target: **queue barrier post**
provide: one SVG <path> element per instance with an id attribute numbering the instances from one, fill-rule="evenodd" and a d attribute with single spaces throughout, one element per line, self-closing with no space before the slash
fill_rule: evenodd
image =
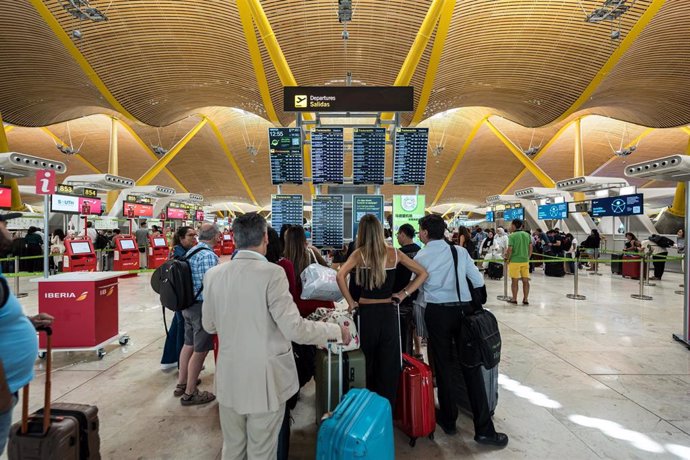
<path id="1" fill-rule="evenodd" d="M 504 290 L 503 295 L 497 296 L 497 300 L 503 301 L 507 301 L 512 300 L 512 296 L 508 296 L 508 261 L 504 260 L 503 266 L 503 270 Z"/>
<path id="2" fill-rule="evenodd" d="M 586 300 L 586 296 L 580 295 L 578 291 L 579 289 L 579 257 L 576 257 L 575 261 L 574 274 L 574 290 L 573 294 L 566 294 L 567 298 L 575 300 Z"/>
<path id="3" fill-rule="evenodd" d="M 14 291 L 15 297 L 20 298 L 22 298 L 28 296 L 28 293 L 24 293 L 20 292 L 19 280 L 20 276 L 17 276 L 19 272 L 19 256 L 15 256 L 14 259 L 14 271 L 15 275 L 14 286 Z"/>
<path id="4" fill-rule="evenodd" d="M 653 297 L 644 294 L 645 278 L 645 266 L 644 266 L 646 255 L 642 254 L 644 255 L 640 258 L 640 266 L 639 289 L 639 294 L 631 294 L 631 297 L 640 300 L 653 300 Z"/>
<path id="5" fill-rule="evenodd" d="M 646 266 L 646 269 L 644 273 L 645 282 L 645 286 L 656 286 L 656 283 L 652 283 L 651 284 L 649 275 L 650 273 L 650 266 L 652 262 L 653 264 L 653 255 L 649 253 L 648 257 L 647 255 L 648 259 Z"/>

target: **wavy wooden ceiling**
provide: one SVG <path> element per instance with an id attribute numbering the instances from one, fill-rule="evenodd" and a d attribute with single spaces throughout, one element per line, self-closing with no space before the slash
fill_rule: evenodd
<path id="1" fill-rule="evenodd" d="M 589 12 L 602 3 L 598 0 L 548 2 L 540 0 L 480 0 L 457 3 L 422 126 L 429 126 L 431 146 L 443 144 L 443 154 L 429 157 L 427 184 L 422 190 L 431 202 L 474 126 L 485 116 L 521 148 L 544 143 L 575 117 L 597 114 L 607 117 L 584 117 L 583 125 L 587 173 L 620 175 L 621 163 L 687 149 L 687 133 L 677 129 L 656 131 L 645 138 L 636 152 L 626 159 L 608 162 L 612 155 L 608 141 L 617 146 L 622 136 L 632 138 L 645 131 L 643 127 L 667 128 L 690 123 L 690 3 L 668 0 L 616 64 L 605 67 L 617 45 L 609 40 L 609 24 L 586 24 L 580 4 Z M 73 42 L 119 104 L 137 119 L 127 121 L 146 143 L 170 147 L 205 115 L 217 124 L 260 204 L 266 205 L 275 189 L 270 186 L 266 139 L 266 116 L 234 0 L 185 1 L 169 0 L 90 1 L 109 16 L 107 23 L 80 22 L 68 15 L 57 0 L 42 0 L 65 33 L 79 29 L 84 37 Z M 431 0 L 356 0 L 346 49 L 333 0 L 268 0 L 261 3 L 299 85 L 341 84 L 348 69 L 356 81 L 370 85 L 392 85 L 429 7 Z M 118 115 L 30 2 L 6 2 L 0 14 L 0 110 L 5 122 L 23 126 L 49 126 L 58 137 L 65 137 L 65 121 L 96 114 Z M 524 168 L 487 127 L 480 128 L 439 202 L 481 203 L 486 195 L 500 193 Z M 251 201 L 209 127 L 204 127 L 168 167 L 187 188 L 214 200 Z M 69 123 L 75 144 L 86 137 L 82 155 L 99 168 L 107 168 L 109 117 L 97 115 Z M 571 176 L 574 129 L 568 128 L 537 162 L 555 180 Z M 56 158 L 61 156 L 45 133 L 37 129 L 16 128 L 7 135 L 12 149 Z M 124 129 L 120 133 L 121 174 L 137 178 L 154 162 Z M 295 117 L 282 112 L 282 86 L 257 33 L 271 97 L 282 125 L 291 124 Z M 660 0 L 638 0 L 620 22 L 623 40 L 649 7 Z M 432 37 L 412 80 L 418 99 L 435 37 Z M 605 75 L 574 114 L 561 120 L 604 67 Z M 528 173 L 515 183 L 513 189 L 537 184 Z M 86 168 L 73 157 L 68 159 L 72 173 Z M 155 180 L 157 184 L 175 185 L 163 172 Z M 247 143 L 259 147 L 259 154 L 253 158 L 247 151 Z M 308 194 L 307 186 L 287 189 Z M 244 114 L 231 106 L 259 116 Z"/>

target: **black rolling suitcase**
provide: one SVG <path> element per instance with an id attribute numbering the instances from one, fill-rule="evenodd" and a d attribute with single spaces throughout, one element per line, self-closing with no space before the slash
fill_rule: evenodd
<path id="1" fill-rule="evenodd" d="M 8 446 L 8 456 L 10 460 L 41 460 L 45 459 L 66 460 L 100 460 L 100 441 L 98 433 L 98 423 L 97 408 L 93 406 L 64 403 L 57 403 L 51 408 L 52 332 L 51 328 L 43 328 L 48 335 L 47 342 L 46 378 L 44 408 L 29 416 L 28 409 L 29 384 L 24 387 L 22 397 L 22 420 L 12 426 Z"/>
<path id="2" fill-rule="evenodd" d="M 552 277 L 564 277 L 565 275 L 564 265 L 562 261 L 557 261 L 549 262 L 547 259 L 545 262 L 545 275 Z"/>
<path id="3" fill-rule="evenodd" d="M 622 253 L 614 254 L 616 253 L 612 254 L 611 255 L 611 263 L 610 261 L 612 275 L 613 274 L 622 275 L 623 273 L 623 269 L 621 260 L 622 260 L 623 255 Z"/>
<path id="4" fill-rule="evenodd" d="M 503 264 L 494 262 L 490 262 L 487 269 L 487 273 L 490 279 L 495 280 L 501 280 L 503 277 Z"/>

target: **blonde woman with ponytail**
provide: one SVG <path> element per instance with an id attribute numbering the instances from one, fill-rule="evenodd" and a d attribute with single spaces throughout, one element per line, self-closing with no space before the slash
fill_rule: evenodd
<path id="1" fill-rule="evenodd" d="M 386 245 L 383 226 L 374 215 L 365 215 L 360 219 L 356 241 L 356 248 L 338 272 L 337 279 L 341 291 L 347 302 L 349 312 L 355 309 L 360 321 L 360 331 L 361 347 L 366 359 L 366 374 L 367 388 L 388 399 L 394 409 L 400 370 L 400 343 L 397 310 L 394 302 L 399 303 L 418 289 L 427 278 L 427 273 L 422 267 L 400 251 Z M 407 267 L 415 276 L 406 287 L 397 293 L 393 293 L 397 264 Z M 359 292 L 351 293 L 348 287 L 347 275 L 354 276 L 354 284 Z"/>

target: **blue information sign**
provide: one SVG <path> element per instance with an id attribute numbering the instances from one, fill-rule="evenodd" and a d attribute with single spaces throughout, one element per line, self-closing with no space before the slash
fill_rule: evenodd
<path id="1" fill-rule="evenodd" d="M 638 215 L 642 214 L 644 210 L 642 194 L 629 195 L 597 199 L 591 200 L 591 213 L 592 217 L 619 216 Z"/>
<path id="2" fill-rule="evenodd" d="M 511 209 L 506 209 L 503 214 L 503 219 L 506 221 L 511 221 L 517 219 L 525 220 L 524 219 L 524 208 L 515 208 Z"/>
<path id="3" fill-rule="evenodd" d="M 538 220 L 557 220 L 566 219 L 568 216 L 568 203 L 556 203 L 554 204 L 550 204 L 542 205 L 538 206 Z"/>
<path id="4" fill-rule="evenodd" d="M 494 211 L 487 211 L 486 214 L 485 218 L 486 222 L 494 222 Z"/>

